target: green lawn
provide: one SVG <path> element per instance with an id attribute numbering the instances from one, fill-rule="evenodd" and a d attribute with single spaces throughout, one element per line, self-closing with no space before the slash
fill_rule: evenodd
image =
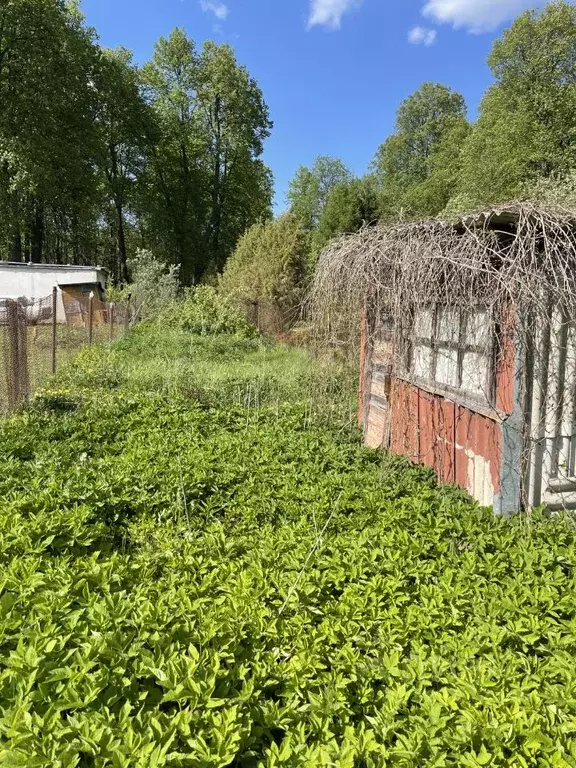
<path id="1" fill-rule="evenodd" d="M 30 406 L 0 427 L 0 765 L 40 767 L 259 766 L 383 766 L 576 766 L 576 603 L 574 576 L 576 540 L 572 523 L 564 518 L 496 518 L 455 488 L 437 488 L 429 471 L 362 448 L 353 421 L 353 375 L 340 372 L 333 363 L 312 361 L 305 352 L 251 340 L 192 336 L 148 326 L 116 345 L 84 350 Z"/>

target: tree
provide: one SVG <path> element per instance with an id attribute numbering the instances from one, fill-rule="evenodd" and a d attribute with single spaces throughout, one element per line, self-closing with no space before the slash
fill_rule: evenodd
<path id="1" fill-rule="evenodd" d="M 336 184 L 329 193 L 317 226 L 312 238 L 312 252 L 315 257 L 330 240 L 338 235 L 356 232 L 364 225 L 375 223 L 379 217 L 379 199 L 376 181 L 372 175 L 366 177 Z"/>
<path id="2" fill-rule="evenodd" d="M 144 66 L 141 75 L 145 97 L 155 116 L 157 133 L 150 142 L 150 152 L 147 165 L 139 180 L 138 201 L 137 205 L 148 244 L 163 260 L 181 265 L 181 277 L 185 283 L 193 282 L 201 277 L 207 265 L 203 239 L 203 226 L 208 212 L 207 185 L 203 139 L 199 123 L 197 93 L 199 63 L 194 44 L 181 29 L 175 29 L 168 39 L 162 38 L 156 43 L 152 60 Z"/>
<path id="3" fill-rule="evenodd" d="M 274 331 L 283 330 L 295 321 L 305 288 L 308 247 L 308 236 L 295 214 L 287 213 L 273 221 L 253 225 L 241 238 L 234 253 L 226 264 L 221 280 L 221 289 L 225 295 L 242 304 L 254 321 L 265 330 Z M 256 318 L 249 310 L 257 307 Z"/>
<path id="4" fill-rule="evenodd" d="M 256 220 L 269 214 L 271 207 L 271 175 L 259 159 L 263 151 L 264 140 L 269 136 L 272 125 L 261 90 L 245 68 L 236 62 L 233 50 L 227 45 L 220 46 L 207 41 L 199 58 L 199 76 L 197 94 L 201 127 L 206 148 L 208 189 L 210 210 L 205 229 L 205 239 L 210 261 L 217 269 L 221 269 L 242 232 Z"/>
<path id="5" fill-rule="evenodd" d="M 440 153 L 446 154 L 446 142 L 458 140 L 465 134 L 467 126 L 465 101 L 462 96 L 443 85 L 425 82 L 421 88 L 405 100 L 398 110 L 395 131 L 379 148 L 373 164 L 374 172 L 380 184 L 382 213 L 385 217 L 394 218 L 402 210 L 412 215 L 433 215 L 446 205 L 437 199 L 448 201 L 451 190 L 442 193 L 438 188 L 433 196 L 427 195 L 422 185 L 428 186 L 432 175 L 439 165 L 435 158 Z M 461 147 L 452 146 L 452 152 L 456 155 Z M 436 188 L 442 179 L 437 174 Z"/>
<path id="6" fill-rule="evenodd" d="M 428 174 L 426 179 L 408 190 L 404 200 L 407 209 L 424 216 L 434 216 L 444 211 L 452 198 L 456 194 L 462 173 L 463 159 L 462 153 L 467 139 L 471 131 L 471 127 L 466 120 L 457 120 L 438 142 L 428 161 Z"/>
<path id="7" fill-rule="evenodd" d="M 60 257 L 66 255 L 69 261 L 81 261 L 84 251 L 93 243 L 96 232 L 93 210 L 98 198 L 98 181 L 96 169 L 98 138 L 95 126 L 96 99 L 94 77 L 98 56 L 92 32 L 84 26 L 82 17 L 73 3 L 66 3 L 61 0 L 11 0 L 0 7 L 0 203 L 2 207 L 2 239 L 12 258 L 40 261 L 47 257 L 47 250 Z"/>
<path id="8" fill-rule="evenodd" d="M 338 184 L 351 181 L 352 175 L 340 159 L 327 156 L 318 156 L 311 168 L 303 166 L 299 168 L 290 184 L 287 199 L 292 213 L 297 216 L 306 231 L 311 232 L 317 227 L 323 210 L 331 190 Z"/>
<path id="9" fill-rule="evenodd" d="M 118 282 L 124 283 L 128 277 L 127 264 L 128 260 L 125 217 L 127 209 L 130 205 L 136 178 L 144 170 L 147 144 L 147 139 L 153 131 L 150 112 L 140 93 L 137 69 L 133 66 L 131 53 L 125 49 L 103 50 L 98 75 L 98 121 L 102 150 L 101 165 L 104 176 L 107 196 L 113 209 L 112 228 L 115 234 L 114 273 Z"/>
<path id="10" fill-rule="evenodd" d="M 262 217 L 271 215 L 271 175 L 260 159 L 265 138 L 269 135 L 271 124 L 262 93 L 245 68 L 238 65 L 231 48 L 208 42 L 200 54 L 183 30 L 176 29 L 168 39 L 161 38 L 157 44 L 152 61 L 143 68 L 142 76 L 146 97 L 156 116 L 159 137 L 152 145 L 148 167 L 141 180 L 139 201 L 147 235 L 164 257 L 182 265 L 181 277 L 184 283 L 198 282 L 209 269 L 221 269 L 244 229 Z"/>
<path id="11" fill-rule="evenodd" d="M 476 204 L 496 202 L 524 194 L 528 185 L 541 177 L 566 174 L 576 163 L 576 42 L 576 8 L 568 2 L 554 2 L 540 12 L 530 11 L 522 14 L 494 45 L 488 61 L 496 79 L 482 101 L 479 118 L 463 152 L 462 172 L 459 187 L 460 193 Z"/>

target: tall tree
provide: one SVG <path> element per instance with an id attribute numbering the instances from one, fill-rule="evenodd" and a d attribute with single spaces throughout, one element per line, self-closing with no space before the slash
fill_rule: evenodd
<path id="1" fill-rule="evenodd" d="M 98 75 L 98 124 L 100 131 L 102 152 L 101 163 L 105 181 L 106 197 L 112 209 L 111 226 L 114 232 L 114 271 L 117 281 L 124 282 L 128 279 L 127 269 L 126 214 L 131 205 L 133 189 L 138 176 L 145 168 L 147 141 L 153 131 L 152 116 L 140 93 L 137 70 L 132 63 L 132 54 L 124 48 L 113 50 L 103 50 Z"/>
<path id="2" fill-rule="evenodd" d="M 200 113 L 201 128 L 206 145 L 210 213 L 205 228 L 206 245 L 210 261 L 217 269 L 221 269 L 243 231 L 263 215 L 269 215 L 271 207 L 271 181 L 269 173 L 259 159 L 263 151 L 263 142 L 269 135 L 272 124 L 261 90 L 245 68 L 239 65 L 230 46 L 206 42 L 200 56 L 197 96 Z"/>
<path id="3" fill-rule="evenodd" d="M 98 183 L 95 169 L 98 141 L 94 124 L 96 103 L 94 76 L 98 55 L 91 30 L 87 29 L 75 5 L 58 0 L 10 0 L 0 5 L 0 174 L 3 239 L 8 245 L 11 257 L 19 260 L 24 257 L 38 262 L 50 256 L 65 253 L 70 260 L 80 260 L 86 244 L 92 241 L 95 230 L 90 215 L 98 193 Z"/>
<path id="4" fill-rule="evenodd" d="M 181 265 L 181 276 L 185 282 L 193 282 L 203 274 L 207 262 L 203 240 L 203 225 L 208 211 L 207 186 L 204 146 L 198 112 L 197 89 L 199 77 L 199 61 L 194 44 L 182 29 L 175 29 L 169 38 L 160 38 L 155 47 L 153 58 L 142 70 L 143 89 L 147 102 L 153 110 L 157 126 L 157 134 L 150 143 L 149 163 L 139 180 L 138 206 L 149 245 L 168 261 Z"/>
<path id="5" fill-rule="evenodd" d="M 317 227 L 323 210 L 331 190 L 338 184 L 351 181 L 352 175 L 340 159 L 327 156 L 318 156 L 311 168 L 303 166 L 299 167 L 289 187 L 287 198 L 291 211 L 300 221 L 306 231 L 311 232 Z"/>
<path id="6" fill-rule="evenodd" d="M 382 213 L 388 217 L 395 217 L 402 210 L 411 215 L 434 214 L 438 204 L 418 194 L 420 186 L 428 182 L 433 172 L 437 153 L 444 149 L 447 137 L 460 138 L 466 129 L 466 106 L 462 96 L 442 84 L 424 83 L 418 90 L 404 101 L 398 110 L 395 131 L 379 148 L 373 164 L 374 171 L 381 185 Z M 452 149 L 456 153 L 460 150 L 458 145 Z M 448 191 L 443 197 L 447 200 L 449 196 Z"/>
<path id="7" fill-rule="evenodd" d="M 336 184 L 330 191 L 316 228 L 312 237 L 312 252 L 314 256 L 333 238 L 339 235 L 356 232 L 364 225 L 375 223 L 379 217 L 379 199 L 376 181 L 372 175 L 366 177 Z"/>
<path id="8" fill-rule="evenodd" d="M 524 193 L 527 184 L 541 177 L 564 174 L 576 166 L 576 48 L 576 6 L 567 2 L 555 2 L 548 5 L 540 12 L 530 11 L 520 16 L 495 44 L 488 60 L 496 80 L 482 101 L 479 118 L 464 149 L 460 193 L 471 204 L 501 201 Z"/>
<path id="9" fill-rule="evenodd" d="M 181 275 L 185 283 L 198 281 L 209 268 L 220 270 L 244 229 L 263 216 L 269 216 L 271 207 L 271 177 L 260 159 L 271 125 L 261 91 L 245 69 L 236 62 L 231 48 L 207 42 L 199 55 L 183 30 L 175 30 L 169 39 L 160 39 L 152 61 L 144 67 L 142 75 L 147 98 L 157 117 L 159 139 L 153 145 L 148 168 L 142 179 L 141 192 L 142 211 L 148 226 L 148 232 L 163 248 L 165 255 L 183 265 Z"/>

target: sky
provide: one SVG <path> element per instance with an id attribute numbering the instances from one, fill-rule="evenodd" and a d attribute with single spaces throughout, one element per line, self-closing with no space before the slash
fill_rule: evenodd
<path id="1" fill-rule="evenodd" d="M 394 129 L 395 114 L 399 104 L 425 81 L 441 82 L 465 95 L 471 120 L 475 118 L 482 94 L 492 80 L 486 61 L 492 42 L 521 11 L 543 4 L 543 0 L 83 0 L 82 5 L 88 23 L 96 28 L 103 47 L 124 46 L 132 50 L 138 64 L 150 59 L 155 41 L 179 25 L 200 45 L 206 38 L 233 45 L 238 61 L 246 66 L 263 91 L 275 127 L 266 144 L 264 159 L 274 173 L 276 193 L 275 206 L 277 213 L 285 208 L 288 185 L 299 165 L 311 165 L 318 155 L 339 156 L 356 175 L 365 173 L 379 145 Z"/>

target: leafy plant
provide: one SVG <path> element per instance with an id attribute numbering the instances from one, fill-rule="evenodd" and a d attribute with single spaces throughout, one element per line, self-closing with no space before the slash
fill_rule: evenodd
<path id="1" fill-rule="evenodd" d="M 199 286 L 186 290 L 182 299 L 168 305 L 160 314 L 158 319 L 159 325 L 166 325 L 200 335 L 231 334 L 243 338 L 250 338 L 256 336 L 256 329 L 248 323 L 244 317 L 234 305 L 213 286 Z"/>
<path id="2" fill-rule="evenodd" d="M 383 766 L 575 766 L 576 692 L 573 658 L 576 647 L 574 585 L 576 534 L 570 521 L 561 517 L 497 518 L 456 488 L 438 488 L 430 470 L 360 447 L 356 433 L 314 407 L 319 373 L 303 353 L 231 337 L 197 337 L 149 324 L 114 347 L 88 350 L 63 373 L 57 388 L 40 394 L 30 408 L 0 425 L 0 766 L 182 767 Z M 244 395 L 267 370 L 276 395 L 255 402 L 221 395 L 219 399 L 186 396 L 166 385 L 185 358 L 202 371 L 208 391 L 218 393 L 213 372 L 226 365 Z M 263 357 L 269 355 L 279 371 L 290 362 L 302 383 L 286 375 L 275 383 Z M 116 376 L 114 389 L 95 375 L 100 364 Z M 146 363 L 163 371 L 153 376 L 140 370 Z"/>

